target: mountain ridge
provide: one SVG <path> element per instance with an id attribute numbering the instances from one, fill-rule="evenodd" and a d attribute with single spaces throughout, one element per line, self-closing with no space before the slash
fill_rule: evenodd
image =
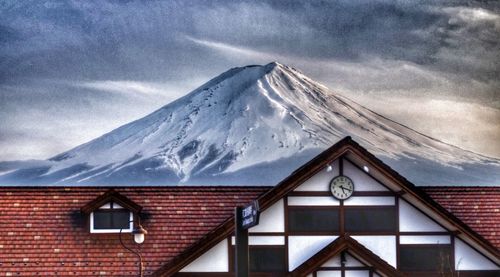
<path id="1" fill-rule="evenodd" d="M 481 175 L 486 167 L 500 168 L 500 160 L 482 155 L 439 141 L 368 109 L 314 81 L 296 69 L 273 62 L 263 66 L 255 65 L 232 68 L 207 82 L 184 96 L 156 110 L 144 117 L 133 121 L 86 143 L 49 158 L 41 168 L 26 168 L 0 175 L 0 183 L 72 185 L 89 184 L 119 184 L 123 182 L 146 184 L 184 184 L 203 183 L 205 179 L 223 184 L 230 180 L 265 185 L 276 183 L 288 174 L 298 162 L 305 162 L 343 137 L 349 135 L 373 153 L 395 168 L 403 171 L 411 171 L 407 165 L 432 173 L 437 165 L 450 177 L 438 179 L 439 172 L 428 179 L 457 181 L 457 176 L 467 177 L 468 173 L 459 170 L 466 168 Z M 469 179 L 484 182 L 498 182 L 500 175 L 477 176 L 473 173 Z M 265 172 L 273 176 L 265 176 L 261 164 L 268 164 L 272 167 L 281 168 L 280 172 Z M 409 173 L 416 184 L 430 185 L 417 174 Z M 248 175 L 235 180 L 230 175 L 238 175 L 248 171 Z M 288 169 L 277 161 L 291 164 Z M 450 173 L 451 168 L 457 169 L 455 173 Z M 404 160 L 406 165 L 397 165 Z M 250 168 L 260 168 L 253 172 Z"/>

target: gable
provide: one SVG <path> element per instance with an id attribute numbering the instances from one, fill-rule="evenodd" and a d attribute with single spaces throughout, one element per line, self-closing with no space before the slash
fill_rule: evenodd
<path id="1" fill-rule="evenodd" d="M 400 231 L 405 232 L 442 232 L 446 230 L 438 224 L 429 217 L 420 211 L 405 200 L 401 200 L 399 203 L 399 217 Z"/>
<path id="2" fill-rule="evenodd" d="M 139 213 L 142 209 L 142 207 L 127 197 L 121 194 L 114 189 L 109 189 L 104 193 L 86 204 L 80 209 L 83 214 L 89 214 L 98 209 L 104 208 L 108 208 L 112 203 L 117 204 L 122 208 L 129 210 L 134 213 Z"/>
<path id="3" fill-rule="evenodd" d="M 225 272 L 229 271 L 228 243 L 226 239 L 220 242 L 184 268 L 179 271 L 181 272 Z"/>
<path id="4" fill-rule="evenodd" d="M 355 240 L 348 236 L 342 236 L 329 244 L 312 257 L 303 263 L 297 268 L 290 273 L 290 276 L 358 276 L 389 276 L 393 277 L 402 275 L 393 267 L 382 260 L 376 255 Z"/>
<path id="5" fill-rule="evenodd" d="M 348 236 L 393 268 L 409 272 L 420 269 L 409 263 L 403 254 L 415 252 L 423 257 L 427 254 L 437 257 L 445 255 L 451 271 L 463 270 L 455 260 L 456 247 L 454 243 L 458 238 L 494 265 L 490 267 L 486 262 L 476 270 L 498 270 L 498 251 L 464 224 L 403 178 L 348 138 L 340 142 L 297 170 L 277 186 L 259 198 L 259 203 L 262 208 L 261 220 L 267 227 L 259 230 L 257 225 L 250 233 L 250 255 L 254 249 L 284 249 L 286 255 L 281 262 L 286 265 L 287 272 L 293 271 L 328 245 L 341 236 Z M 329 185 L 332 178 L 338 175 L 344 175 L 353 180 L 355 190 L 352 196 L 345 200 L 334 199 L 331 194 Z M 271 236 L 281 238 L 264 246 L 255 244 L 258 236 Z M 429 263 L 424 266 L 436 271 L 441 264 Z M 276 202 L 280 212 L 265 212 L 272 207 L 277 210 Z M 271 231 L 272 222 L 280 227 Z M 228 251 L 231 258 L 231 246 Z"/>

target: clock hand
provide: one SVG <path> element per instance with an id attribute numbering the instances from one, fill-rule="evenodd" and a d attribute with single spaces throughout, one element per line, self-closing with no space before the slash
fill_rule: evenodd
<path id="1" fill-rule="evenodd" d="M 344 192 L 344 189 L 350 191 L 352 191 L 352 189 L 347 188 L 343 186 L 340 186 L 340 187 Z"/>

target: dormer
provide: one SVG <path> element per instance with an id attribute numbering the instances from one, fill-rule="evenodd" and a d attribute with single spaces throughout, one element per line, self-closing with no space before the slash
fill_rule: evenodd
<path id="1" fill-rule="evenodd" d="M 87 217 L 89 226 L 90 233 L 129 233 L 133 231 L 135 226 L 133 225 L 139 225 L 139 214 L 142 209 L 142 207 L 123 195 L 122 195 L 113 189 L 111 189 L 87 204 L 81 208 L 81 212 Z"/>

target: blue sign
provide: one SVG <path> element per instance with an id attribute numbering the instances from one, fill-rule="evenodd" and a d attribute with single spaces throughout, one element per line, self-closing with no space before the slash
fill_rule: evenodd
<path id="1" fill-rule="evenodd" d="M 260 213 L 259 208 L 258 201 L 254 201 L 249 205 L 245 206 L 241 211 L 241 216 L 242 220 L 241 222 L 241 226 L 243 229 L 247 229 L 252 227 L 258 225 L 259 221 L 259 217 Z"/>

